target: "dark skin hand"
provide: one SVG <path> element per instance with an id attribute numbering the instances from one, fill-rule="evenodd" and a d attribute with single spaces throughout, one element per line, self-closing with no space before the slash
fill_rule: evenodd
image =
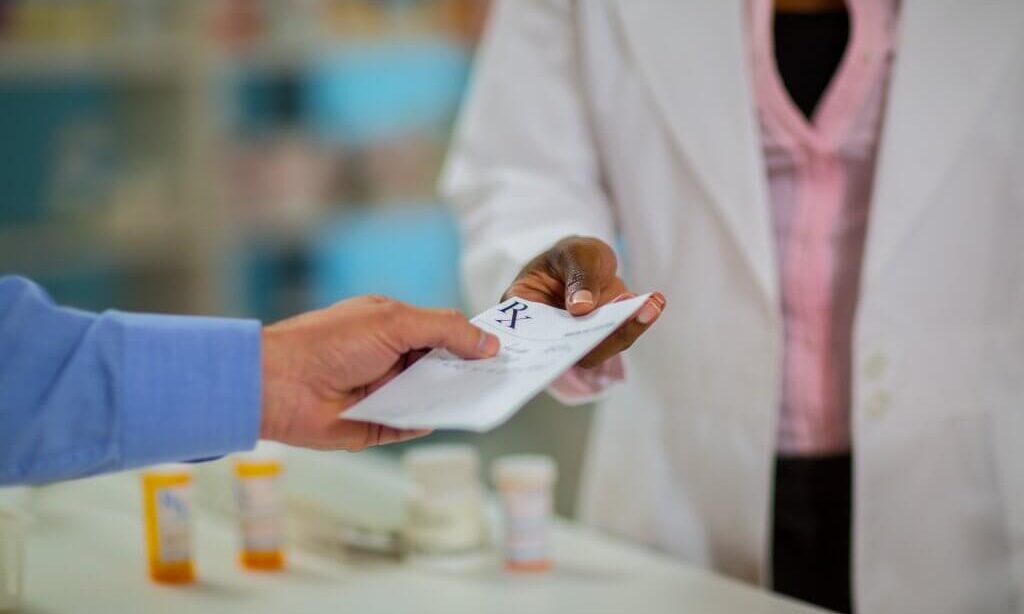
<path id="1" fill-rule="evenodd" d="M 585 315 L 605 304 L 634 297 L 617 273 L 618 263 L 613 249 L 599 239 L 587 237 L 567 237 L 528 263 L 502 296 L 503 300 L 514 296 L 564 309 L 577 316 Z M 656 291 L 634 316 L 581 360 L 578 365 L 585 368 L 593 368 L 630 347 L 658 318 L 666 305 L 665 296 Z"/>

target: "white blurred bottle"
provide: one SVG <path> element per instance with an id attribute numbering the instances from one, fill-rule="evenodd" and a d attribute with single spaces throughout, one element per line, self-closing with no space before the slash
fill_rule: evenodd
<path id="1" fill-rule="evenodd" d="M 417 447 L 406 453 L 403 459 L 403 465 L 413 484 L 410 500 L 408 522 L 405 533 L 406 540 L 415 553 L 427 555 L 447 555 L 468 554 L 480 551 L 484 543 L 483 497 L 479 473 L 480 463 L 478 451 L 470 445 L 458 444 L 440 444 Z"/>
<path id="2" fill-rule="evenodd" d="M 549 528 L 553 511 L 553 488 L 557 475 L 557 466 L 552 458 L 540 455 L 514 455 L 500 458 L 492 466 L 493 479 L 499 493 L 504 527 L 504 551 L 505 567 L 510 571 L 546 571 L 553 566 L 549 540 Z"/>

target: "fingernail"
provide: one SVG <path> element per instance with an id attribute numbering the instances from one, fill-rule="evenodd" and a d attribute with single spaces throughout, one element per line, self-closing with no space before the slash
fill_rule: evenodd
<path id="1" fill-rule="evenodd" d="M 480 340 L 478 343 L 478 348 L 481 354 L 486 357 L 490 357 L 496 355 L 500 348 L 500 342 L 497 337 L 488 333 L 482 332 Z"/>
<path id="2" fill-rule="evenodd" d="M 621 294 L 611 301 L 614 303 L 623 301 L 631 299 L 636 297 L 636 295 L 630 292 L 626 292 Z"/>
<path id="3" fill-rule="evenodd" d="M 635 320 L 642 325 L 646 325 L 651 323 L 660 315 L 661 311 L 658 305 L 653 302 L 647 301 L 640 310 Z"/>
<path id="4" fill-rule="evenodd" d="M 594 301 L 592 292 L 588 290 L 578 290 L 571 295 L 569 301 L 570 305 L 583 304 L 593 304 Z"/>

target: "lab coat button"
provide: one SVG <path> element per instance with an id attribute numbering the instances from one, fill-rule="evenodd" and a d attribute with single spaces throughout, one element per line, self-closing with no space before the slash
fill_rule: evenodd
<path id="1" fill-rule="evenodd" d="M 885 376 L 888 366 L 888 361 L 885 355 L 880 353 L 871 354 L 864 362 L 863 371 L 865 376 L 868 380 L 877 382 Z"/>
<path id="2" fill-rule="evenodd" d="M 868 400 L 865 406 L 864 411 L 867 418 L 875 421 L 883 419 L 889 411 L 891 403 L 889 394 L 883 391 L 878 391 Z"/>

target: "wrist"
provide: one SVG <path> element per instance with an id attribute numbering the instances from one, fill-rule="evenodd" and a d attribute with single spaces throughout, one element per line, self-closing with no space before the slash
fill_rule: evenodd
<path id="1" fill-rule="evenodd" d="M 280 392 L 285 363 L 282 359 L 279 336 L 271 327 L 263 327 L 261 331 L 261 404 L 260 439 L 279 441 L 283 432 L 282 417 L 282 403 L 280 399 Z"/>

